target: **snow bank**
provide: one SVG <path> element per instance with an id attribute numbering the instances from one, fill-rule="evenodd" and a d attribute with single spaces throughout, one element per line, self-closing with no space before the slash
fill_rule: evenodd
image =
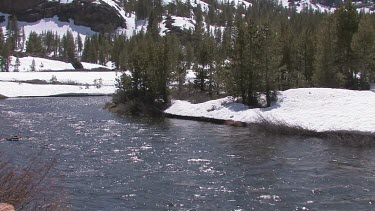
<path id="1" fill-rule="evenodd" d="M 69 22 L 65 22 L 59 21 L 57 16 L 56 16 L 52 18 L 45 18 L 41 20 L 34 22 L 28 23 L 30 22 L 24 22 L 20 21 L 18 22 L 18 26 L 24 31 L 26 35 L 27 40 L 28 36 L 32 31 L 38 33 L 36 34 L 40 34 L 47 31 L 51 31 L 58 34 L 61 38 L 68 30 L 72 32 L 72 33 L 75 38 L 79 35 L 81 35 L 82 40 L 85 40 L 86 35 L 92 35 L 96 33 L 89 28 L 91 27 L 81 26 L 75 25 L 73 20 L 69 20 Z M 0 13 L 0 15 L 4 15 L 6 20 L 4 22 L 0 23 L 0 27 L 2 27 L 4 32 L 6 31 L 6 25 L 8 21 L 8 14 Z"/>
<path id="2" fill-rule="evenodd" d="M 102 86 L 101 88 L 97 88 L 91 85 L 88 89 L 84 86 L 62 85 L 39 85 L 22 83 L 6 82 L 0 82 L 0 94 L 1 94 L 7 97 L 19 97 L 42 96 L 49 96 L 65 94 L 85 94 L 96 95 L 111 94 L 115 92 L 115 86 Z"/>
<path id="3" fill-rule="evenodd" d="M 23 58 L 19 58 L 20 61 L 19 72 L 0 72 L 0 94 L 10 97 L 33 96 L 46 96 L 64 94 L 113 94 L 116 90 L 115 85 L 117 77 L 121 76 L 121 72 L 109 71 L 75 71 L 71 64 L 59 61 L 35 57 L 25 57 Z M 48 82 L 54 81 L 70 85 L 35 84 L 23 83 L 23 81 L 42 80 Z M 105 66 L 82 62 L 85 69 L 108 68 Z M 11 71 L 13 71 L 16 61 L 16 57 L 11 57 Z M 33 59 L 35 62 L 36 72 L 29 72 Z M 100 84 L 101 88 L 97 88 L 95 87 Z M 59 71 L 61 70 L 72 70 L 74 71 Z M 54 72 L 47 72 L 48 69 Z M 110 62 L 107 65 L 112 66 Z M 88 84 L 89 89 L 86 88 Z"/>
<path id="4" fill-rule="evenodd" d="M 116 77 L 121 75 L 121 73 L 117 73 L 112 71 L 104 72 L 77 72 L 72 72 L 0 72 L 0 81 L 6 82 L 25 81 L 38 79 L 39 80 L 43 80 L 48 82 L 54 77 L 58 82 L 65 83 L 88 84 L 94 84 L 94 80 L 102 79 L 102 84 L 106 86 L 114 86 Z"/>
<path id="5" fill-rule="evenodd" d="M 314 130 L 319 132 L 328 131 L 338 131 L 342 130 L 375 133 L 375 93 L 371 91 L 356 91 L 336 89 L 320 88 L 306 88 L 302 89 L 293 89 L 281 92 L 278 97 L 278 102 L 273 106 L 269 108 L 255 109 L 249 109 L 244 104 L 235 103 L 233 98 L 229 97 L 198 104 L 194 104 L 184 101 L 174 101 L 171 107 L 164 111 L 169 114 L 184 116 L 201 117 L 238 121 L 250 123 L 256 122 L 259 114 L 263 115 L 264 117 L 272 120 L 273 118 L 284 121 L 289 124 L 302 126 L 307 129 Z"/>
<path id="6" fill-rule="evenodd" d="M 23 72 L 30 71 L 33 60 L 34 60 L 35 64 L 35 70 L 38 71 L 50 71 L 69 70 L 73 70 L 75 69 L 71 63 L 48 59 L 28 56 L 28 57 L 19 58 L 20 64 L 19 68 L 18 68 L 20 72 Z M 109 67 L 101 65 L 82 62 L 83 67 L 88 70 L 92 69 L 103 68 L 111 69 L 113 67 Z M 11 55 L 11 60 L 10 71 L 13 72 L 16 64 L 16 57 L 12 56 Z"/>

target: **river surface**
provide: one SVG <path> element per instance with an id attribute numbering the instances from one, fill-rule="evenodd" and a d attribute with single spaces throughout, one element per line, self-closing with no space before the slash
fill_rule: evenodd
<path id="1" fill-rule="evenodd" d="M 0 139 L 15 135 L 23 136 L 23 140 L 19 142 L 0 141 L 0 152 L 4 158 L 20 163 L 28 156 L 44 150 L 43 157 L 57 159 L 56 170 L 65 176 L 58 178 L 57 186 L 63 187 L 68 195 L 67 202 L 63 205 L 76 210 L 245 210 L 373 210 L 375 202 L 375 147 L 353 147 L 314 138 L 288 137 L 279 137 L 256 133 L 248 128 L 242 128 L 183 120 L 167 119 L 137 119 L 121 118 L 102 109 L 105 102 L 111 100 L 107 97 L 87 97 L 85 98 L 48 98 L 12 99 L 0 101 Z"/>

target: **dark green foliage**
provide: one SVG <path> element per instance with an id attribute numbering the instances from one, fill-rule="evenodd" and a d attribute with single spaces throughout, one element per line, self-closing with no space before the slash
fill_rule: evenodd
<path id="1" fill-rule="evenodd" d="M 6 28 L 7 32 L 6 34 L 11 44 L 11 49 L 12 51 L 17 49 L 19 46 L 21 36 L 20 35 L 20 30 L 18 26 L 18 24 L 17 17 L 12 15 L 8 17 L 8 23 Z"/>
<path id="2" fill-rule="evenodd" d="M 174 47 L 180 48 L 178 44 L 173 43 L 175 38 L 167 36 L 156 40 L 150 34 L 144 35 L 142 33 L 131 38 L 128 45 L 130 49 L 126 65 L 132 76 L 130 76 L 123 74 L 117 84 L 119 90 L 117 94 L 122 96 L 116 98 L 120 99 L 120 103 L 135 102 L 142 102 L 143 104 L 152 106 L 159 105 L 165 105 L 168 101 L 168 87 L 170 76 L 172 71 L 177 69 L 178 62 L 175 61 L 171 55 L 175 51 Z"/>
<path id="3" fill-rule="evenodd" d="M 32 65 L 31 63 L 29 71 L 34 72 L 36 71 L 36 64 L 34 58 L 32 61 Z"/>
<path id="4" fill-rule="evenodd" d="M 213 98 L 223 95 L 232 95 L 241 97 L 244 103 L 251 106 L 270 106 L 273 94 L 279 90 L 311 86 L 356 89 L 368 89 L 375 79 L 375 16 L 371 14 L 359 14 L 349 0 L 332 14 L 316 12 L 306 9 L 297 14 L 293 9 L 284 9 L 274 1 L 254 0 L 249 8 L 239 5 L 235 7 L 232 1 L 205 0 L 209 6 L 207 10 L 199 5 L 193 8 L 190 1 L 172 1 L 167 5 L 163 5 L 161 0 L 127 0 L 122 2 L 128 16 L 135 12 L 137 19 L 148 22 L 147 29 L 134 36 L 114 33 L 87 35 L 83 42 L 81 36 L 74 38 L 69 30 L 61 37 L 49 30 L 41 34 L 30 33 L 26 45 L 26 53 L 40 57 L 50 56 L 78 64 L 78 60 L 106 65 L 110 60 L 117 69 L 131 72 L 131 76 L 124 75 L 118 84 L 119 90 L 116 98 L 121 102 L 132 102 L 132 105 L 160 104 L 168 103 L 171 89 L 177 96 L 183 92 Z M 21 47 L 24 34 L 18 28 L 16 18 L 11 16 L 6 32 L 0 32 L 0 58 L 2 71 L 8 71 L 11 57 Z M 191 17 L 194 29 L 184 30 L 174 26 L 174 16 Z M 186 74 L 193 71 L 196 75 L 195 83 L 186 83 Z M 340 5 L 338 0 L 314 0 L 327 5 Z M 161 24 L 165 24 L 169 31 L 166 36 L 160 37 Z M 260 96 L 265 96 L 266 102 L 259 103 Z"/>

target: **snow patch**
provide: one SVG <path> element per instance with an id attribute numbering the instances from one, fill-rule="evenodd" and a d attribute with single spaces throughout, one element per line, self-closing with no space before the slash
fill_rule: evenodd
<path id="1" fill-rule="evenodd" d="M 357 131 L 371 133 L 375 133 L 375 93 L 372 91 L 357 91 L 337 89 L 321 88 L 303 88 L 301 89 L 292 89 L 280 92 L 277 103 L 273 106 L 269 108 L 262 108 L 248 109 L 245 105 L 235 102 L 234 99 L 229 97 L 198 104 L 193 104 L 186 101 L 174 101 L 171 107 L 166 110 L 166 113 L 175 115 L 197 117 L 203 117 L 216 119 L 231 120 L 250 123 L 257 122 L 259 114 L 270 120 L 274 119 L 283 121 L 288 124 L 301 126 L 307 129 L 314 130 L 318 132 L 329 131 Z"/>

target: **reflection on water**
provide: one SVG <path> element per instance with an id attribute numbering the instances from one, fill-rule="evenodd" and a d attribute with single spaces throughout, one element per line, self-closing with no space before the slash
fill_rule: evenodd
<path id="1" fill-rule="evenodd" d="M 174 210 L 301 210 L 305 209 L 346 210 L 371 210 L 375 201 L 375 170 L 374 148 L 360 148 L 346 147 L 324 140 L 309 138 L 267 136 L 263 134 L 257 134 L 247 128 L 239 128 L 184 120 L 160 119 L 122 119 L 102 109 L 103 104 L 110 99 L 102 96 L 90 98 L 50 98 L 16 99 L 0 101 L 0 140 L 15 134 L 24 137 L 22 142 L 14 142 L 0 141 L 0 153 L 17 163 L 22 163 L 26 156 L 47 149 L 44 156 L 57 157 L 58 161 L 57 170 L 65 175 L 58 184 L 66 188 L 69 196 L 68 206 L 75 210 L 121 210 L 135 208 L 139 209 Z"/>

